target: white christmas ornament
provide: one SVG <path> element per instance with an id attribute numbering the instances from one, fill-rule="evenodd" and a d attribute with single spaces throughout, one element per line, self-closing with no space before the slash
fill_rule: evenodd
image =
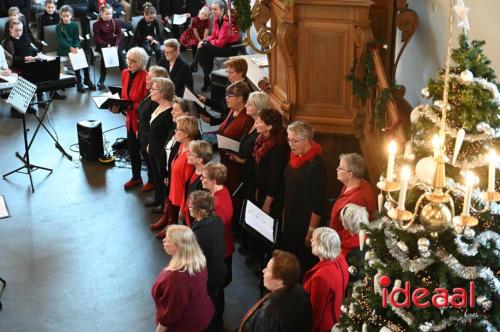
<path id="1" fill-rule="evenodd" d="M 474 78 L 473 74 L 470 70 L 466 69 L 460 73 L 460 80 L 464 83 L 468 83 L 472 82 Z"/>
<path id="2" fill-rule="evenodd" d="M 457 133 L 457 136 L 455 142 L 453 157 L 452 163 L 453 165 L 455 164 L 457 159 L 463 142 L 465 137 L 465 131 L 462 127 Z"/>
<path id="3" fill-rule="evenodd" d="M 421 92 L 422 97 L 427 98 L 431 97 L 430 96 L 429 90 L 428 87 L 426 87 L 422 89 Z"/>
<path id="4" fill-rule="evenodd" d="M 435 161 L 433 157 L 426 157 L 421 159 L 417 162 L 415 170 L 415 174 L 418 180 L 425 183 L 429 185 L 433 185 L 434 172 L 435 174 L 436 165 Z"/>

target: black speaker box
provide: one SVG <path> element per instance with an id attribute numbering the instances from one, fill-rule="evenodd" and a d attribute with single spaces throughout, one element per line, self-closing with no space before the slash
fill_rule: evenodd
<path id="1" fill-rule="evenodd" d="M 221 69 L 211 72 L 211 99 L 217 102 L 218 106 L 225 97 L 226 89 L 230 83 L 228 79 L 226 74 L 225 69 Z"/>
<path id="2" fill-rule="evenodd" d="M 98 161 L 103 155 L 103 146 L 102 127 L 101 122 L 94 120 L 84 120 L 77 123 L 78 140 L 80 155 L 84 160 L 91 161 Z"/>

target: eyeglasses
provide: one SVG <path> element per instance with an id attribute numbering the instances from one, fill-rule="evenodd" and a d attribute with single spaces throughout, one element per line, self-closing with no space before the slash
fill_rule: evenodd
<path id="1" fill-rule="evenodd" d="M 237 72 L 233 70 L 229 70 L 227 69 L 225 70 L 226 74 L 233 74 Z"/>
<path id="2" fill-rule="evenodd" d="M 167 55 L 171 55 L 176 53 L 176 50 L 171 51 L 167 51 L 165 48 L 164 53 Z"/>
<path id="3" fill-rule="evenodd" d="M 349 170 L 344 168 L 338 167 L 335 169 L 338 171 L 351 172 L 353 172 Z"/>
<path id="4" fill-rule="evenodd" d="M 239 96 L 232 94 L 227 94 L 226 93 L 225 98 L 238 97 L 239 97 Z"/>
<path id="5" fill-rule="evenodd" d="M 304 141 L 304 139 L 294 139 L 296 140 L 291 139 L 287 139 L 288 143 L 293 145 L 298 143 L 302 141 Z"/>
<path id="6" fill-rule="evenodd" d="M 126 58 L 126 61 L 130 63 L 137 63 L 137 60 L 135 59 L 130 58 Z"/>

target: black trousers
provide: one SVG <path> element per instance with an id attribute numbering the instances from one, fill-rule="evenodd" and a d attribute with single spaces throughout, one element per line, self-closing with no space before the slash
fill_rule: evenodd
<path id="1" fill-rule="evenodd" d="M 133 179 L 137 179 L 141 178 L 141 160 L 140 143 L 138 138 L 131 128 L 127 132 L 127 144 L 132 170 L 132 175 Z"/>
<path id="2" fill-rule="evenodd" d="M 100 75 L 99 82 L 104 82 L 106 78 L 107 73 L 107 69 L 105 66 L 104 62 L 104 58 L 102 55 L 101 48 L 97 49 L 97 52 L 101 53 L 100 68 Z M 123 48 L 122 46 L 118 46 L 118 51 L 119 67 L 121 71 L 127 67 L 124 54 L 123 53 Z"/>
<path id="3" fill-rule="evenodd" d="M 90 81 L 89 67 L 79 70 L 75 70 L 75 74 L 77 82 L 80 83 L 82 82 L 81 73 L 80 71 L 83 70 L 84 74 L 84 79 Z"/>
<path id="4" fill-rule="evenodd" d="M 141 147 L 140 147 L 142 159 L 143 159 L 146 165 L 147 169 L 148 180 L 147 182 L 153 183 L 153 177 L 151 167 L 150 158 L 148 153 L 146 149 L 147 145 L 148 144 L 143 144 L 140 140 L 140 143 Z"/>
<path id="5" fill-rule="evenodd" d="M 224 301 L 224 288 L 219 289 L 221 290 L 215 291 L 209 291 L 209 295 L 211 298 L 214 305 L 215 310 L 214 315 L 208 327 L 204 332 L 223 332 L 224 328 L 223 327 L 223 323 Z"/>
<path id="6" fill-rule="evenodd" d="M 155 202 L 163 206 L 166 196 L 167 196 L 166 187 L 163 180 L 167 177 L 166 170 L 166 158 L 164 153 L 160 153 L 160 155 L 149 155 L 150 159 L 151 171 L 153 178 L 153 182 L 155 189 Z"/>
<path id="7" fill-rule="evenodd" d="M 194 61 L 198 60 L 203 69 L 204 79 L 204 85 L 210 85 L 210 73 L 212 72 L 214 65 L 214 57 L 228 57 L 233 56 L 238 54 L 238 48 L 233 48 L 231 44 L 225 46 L 221 48 L 214 46 L 208 42 L 204 42 L 197 52 L 196 57 Z"/>

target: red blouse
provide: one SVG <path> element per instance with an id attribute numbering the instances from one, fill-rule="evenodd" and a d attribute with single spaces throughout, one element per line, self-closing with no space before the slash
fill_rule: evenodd
<path id="1" fill-rule="evenodd" d="M 187 157 L 188 150 L 186 149 L 172 161 L 171 167 L 170 190 L 169 194 L 169 198 L 173 205 L 181 207 L 184 196 L 185 184 L 194 172 L 194 168 L 192 165 L 188 164 Z M 182 151 L 183 147 L 182 144 L 179 148 L 179 151 Z"/>
<path id="2" fill-rule="evenodd" d="M 340 211 L 349 203 L 353 203 L 367 208 L 370 220 L 371 220 L 375 217 L 376 207 L 376 203 L 375 194 L 370 183 L 362 178 L 360 185 L 347 191 L 345 185 L 342 189 L 341 193 L 333 206 L 331 212 L 331 216 L 330 227 L 338 232 L 341 242 L 341 252 L 346 257 L 351 249 L 359 247 L 359 238 L 357 234 L 352 234 L 344 228 L 340 219 Z"/>
<path id="3" fill-rule="evenodd" d="M 224 226 L 225 257 L 228 257 L 232 255 L 235 249 L 232 231 L 233 211 L 233 207 L 231 197 L 229 192 L 227 188 L 223 187 L 222 189 L 214 193 L 215 213 L 217 216 L 221 218 Z"/>
<path id="4" fill-rule="evenodd" d="M 214 308 L 207 289 L 208 275 L 206 267 L 204 270 L 195 275 L 191 276 L 188 272 L 170 271 L 165 269 L 160 272 L 153 286 L 151 291 L 156 307 L 156 323 L 166 327 L 169 332 L 197 332 L 205 330 L 208 326 L 214 313 Z"/>

